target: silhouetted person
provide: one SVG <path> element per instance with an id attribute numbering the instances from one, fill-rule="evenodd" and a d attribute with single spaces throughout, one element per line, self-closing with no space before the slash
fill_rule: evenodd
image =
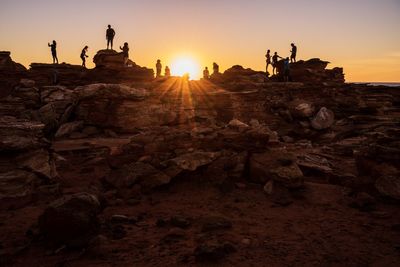
<path id="1" fill-rule="evenodd" d="M 278 52 L 275 52 L 272 58 L 273 74 L 275 74 L 278 62 L 278 59 L 281 58 L 277 53 Z"/>
<path id="2" fill-rule="evenodd" d="M 82 51 L 80 57 L 82 60 L 82 66 L 86 68 L 86 64 L 85 64 L 86 62 L 86 58 L 89 56 L 87 55 L 86 54 L 88 50 L 88 46 L 85 46 Z"/>
<path id="3" fill-rule="evenodd" d="M 57 44 L 55 40 L 53 40 L 52 44 L 48 43 L 48 46 L 51 47 L 51 51 L 53 60 L 53 64 L 57 63 L 58 64 L 57 52 L 56 50 Z"/>
<path id="4" fill-rule="evenodd" d="M 162 65 L 160 60 L 158 58 L 156 65 L 156 77 L 161 77 Z"/>
<path id="5" fill-rule="evenodd" d="M 218 64 L 214 62 L 213 65 L 213 74 L 219 74 L 219 65 Z"/>
<path id="6" fill-rule="evenodd" d="M 290 60 L 291 64 L 292 62 L 296 62 L 297 48 L 293 42 L 291 45 L 291 47 L 292 47 Z"/>
<path id="7" fill-rule="evenodd" d="M 265 54 L 266 60 L 266 73 L 268 73 L 268 68 L 271 63 L 271 61 L 270 50 L 268 50 L 266 56 Z"/>
<path id="8" fill-rule="evenodd" d="M 127 42 L 125 42 L 123 47 L 120 47 L 120 48 L 122 51 L 124 59 L 124 64 L 126 67 L 128 62 L 129 56 L 129 46 Z"/>
<path id="9" fill-rule="evenodd" d="M 113 28 L 111 28 L 111 25 L 108 25 L 108 29 L 106 31 L 107 47 L 108 50 L 109 48 L 109 44 L 111 47 L 111 51 L 113 48 L 113 41 L 115 34 L 115 32 Z"/>
<path id="10" fill-rule="evenodd" d="M 210 74 L 208 68 L 209 67 L 205 67 L 204 71 L 203 72 L 203 78 L 207 80 L 210 78 Z"/>
<path id="11" fill-rule="evenodd" d="M 284 63 L 283 65 L 284 69 L 283 67 L 284 72 L 283 75 L 285 83 L 286 82 L 290 81 L 290 66 L 289 57 L 288 57 L 284 60 L 283 64 Z"/>
<path id="12" fill-rule="evenodd" d="M 171 76 L 170 69 L 167 65 L 165 68 L 165 77 L 170 77 Z"/>

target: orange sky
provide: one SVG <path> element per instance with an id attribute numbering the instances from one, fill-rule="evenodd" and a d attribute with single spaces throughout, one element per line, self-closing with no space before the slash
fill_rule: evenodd
<path id="1" fill-rule="evenodd" d="M 183 55 L 194 58 L 202 67 L 207 66 L 211 68 L 214 61 L 218 62 L 222 70 L 237 64 L 257 70 L 264 70 L 266 50 L 276 51 L 282 56 L 289 56 L 291 41 L 298 45 L 298 58 L 305 59 L 316 57 L 332 62 L 331 67 L 340 66 L 344 67 L 347 81 L 361 81 L 400 82 L 400 0 L 282 0 L 278 1 L 262 0 L 204 0 L 200 1 L 176 0 L 117 0 L 113 1 L 95 0 L 1 0 L 0 19 L 0 50 L 12 51 L 12 59 L 27 66 L 32 62 L 51 62 L 51 55 L 47 43 L 54 39 L 58 41 L 58 53 L 60 62 L 80 64 L 79 53 L 85 45 L 89 46 L 89 55 L 93 56 L 97 50 L 105 48 L 105 31 L 107 24 L 111 24 L 116 31 L 115 46 L 128 42 L 131 48 L 130 56 L 137 64 L 153 68 L 157 59 L 161 59 L 164 66 L 171 64 L 174 59 Z M 91 57 L 87 67 L 93 67 Z"/>

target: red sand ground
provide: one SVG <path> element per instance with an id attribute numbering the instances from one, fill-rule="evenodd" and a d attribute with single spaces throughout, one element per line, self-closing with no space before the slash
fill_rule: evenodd
<path id="1" fill-rule="evenodd" d="M 305 192 L 289 206 L 283 207 L 273 204 L 264 193 L 261 186 L 249 184 L 234 188 L 230 193 L 224 193 L 208 183 L 192 177 L 191 180 L 176 181 L 164 189 L 142 197 L 139 203 L 134 205 L 116 204 L 107 207 L 101 215 L 102 219 L 106 219 L 115 214 L 138 218 L 138 223 L 123 225 L 127 236 L 116 241 L 109 237 L 101 247 L 85 253 L 62 250 L 57 254 L 51 253 L 39 242 L 35 242 L 28 246 L 29 240 L 25 233 L 35 221 L 46 205 L 45 201 L 39 201 L 25 208 L 0 213 L 1 246 L 12 254 L 9 266 L 177 266 L 187 266 L 202 265 L 196 262 L 193 253 L 197 245 L 208 240 L 230 241 L 238 250 L 216 263 L 203 265 L 218 266 L 400 266 L 400 215 L 398 206 L 389 204 L 378 204 L 374 212 L 363 212 L 349 207 L 341 188 L 333 185 L 307 183 Z M 82 159 L 71 157 L 69 167 L 65 167 L 60 171 L 65 194 L 84 191 L 99 185 L 98 178 L 94 174 L 101 176 L 103 167 L 100 165 L 79 169 Z M 203 233 L 201 227 L 202 219 L 211 215 L 224 216 L 232 222 L 233 228 Z M 186 229 L 174 229 L 170 226 L 159 227 L 155 224 L 159 218 L 167 219 L 175 215 L 183 215 L 190 218 L 191 226 Z M 91 172 L 91 167 L 95 168 L 96 172 Z M 177 237 L 171 238 L 174 233 Z"/>

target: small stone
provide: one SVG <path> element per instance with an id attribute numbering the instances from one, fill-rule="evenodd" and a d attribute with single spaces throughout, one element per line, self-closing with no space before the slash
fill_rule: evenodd
<path id="1" fill-rule="evenodd" d="M 118 223 L 116 224 L 120 223 L 121 224 L 128 223 L 130 222 L 129 217 L 128 217 L 124 215 L 112 215 L 110 219 L 110 222 L 113 223 Z"/>
<path id="2" fill-rule="evenodd" d="M 210 217 L 204 218 L 204 222 L 202 226 L 202 231 L 205 232 L 213 231 L 217 230 L 228 229 L 232 228 L 232 222 L 227 219 L 223 217 L 216 216 L 212 216 Z"/>
<path id="3" fill-rule="evenodd" d="M 178 216 L 180 215 L 171 217 L 170 221 L 171 225 L 180 228 L 188 228 L 191 224 L 188 218 L 187 218 L 183 216 Z"/>
<path id="4" fill-rule="evenodd" d="M 235 183 L 235 186 L 240 189 L 244 189 L 248 186 L 244 183 Z"/>
<path id="5" fill-rule="evenodd" d="M 245 238 L 241 240 L 241 243 L 246 246 L 250 246 L 251 244 L 251 239 Z"/>
<path id="6" fill-rule="evenodd" d="M 215 242 L 209 241 L 209 242 L 201 244 L 195 249 L 194 254 L 197 261 L 204 262 L 215 262 L 220 260 L 230 254 L 237 251 L 236 250 L 236 249 L 231 243 L 227 242 L 224 243 L 220 242 Z"/>

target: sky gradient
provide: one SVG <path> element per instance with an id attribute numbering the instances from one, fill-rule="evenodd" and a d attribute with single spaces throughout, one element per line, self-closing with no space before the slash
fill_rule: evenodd
<path id="1" fill-rule="evenodd" d="M 131 45 L 130 57 L 139 65 L 155 68 L 156 59 L 161 59 L 164 66 L 170 64 L 175 58 L 185 56 L 194 58 L 202 66 L 212 67 L 212 62 L 218 62 L 222 70 L 238 64 L 258 70 L 265 70 L 265 53 L 268 48 L 284 57 L 289 55 L 291 41 L 298 45 L 298 59 L 307 59 L 317 57 L 331 62 L 330 68 L 337 66 L 344 67 L 347 82 L 400 82 L 400 0 L 255 0 L 107 0 L 0 0 L 0 50 L 11 51 L 13 60 L 28 66 L 32 62 L 44 62 L 51 63 L 51 53 L 46 43 L 57 39 L 59 61 L 74 64 L 80 64 L 80 52 L 85 45 L 89 46 L 89 53 L 88 67 L 93 67 L 92 58 L 96 51 L 106 47 L 105 32 L 107 24 L 111 24 L 117 33 L 114 42 L 114 49 L 127 42 Z"/>

